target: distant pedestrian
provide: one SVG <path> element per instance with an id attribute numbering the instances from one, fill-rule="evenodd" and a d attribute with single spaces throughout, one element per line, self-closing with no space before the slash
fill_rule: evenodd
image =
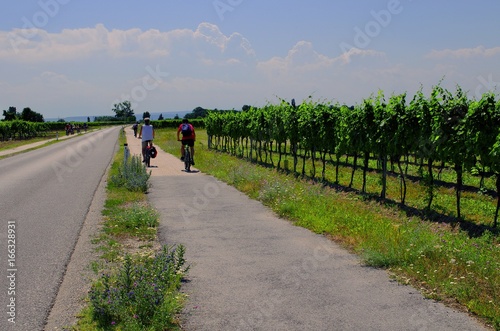
<path id="1" fill-rule="evenodd" d="M 137 121 L 133 126 L 134 136 L 135 137 L 137 137 L 138 123 Z"/>

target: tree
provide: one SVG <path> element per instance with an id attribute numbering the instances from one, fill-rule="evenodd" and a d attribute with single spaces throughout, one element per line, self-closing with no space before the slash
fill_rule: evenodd
<path id="1" fill-rule="evenodd" d="M 10 106 L 8 111 L 4 110 L 3 112 L 4 120 L 6 121 L 10 121 L 18 119 L 20 116 L 20 114 L 16 112 L 16 107 L 14 107 Z"/>
<path id="2" fill-rule="evenodd" d="M 94 122 L 116 122 L 122 120 L 123 120 L 123 118 L 121 119 L 117 117 L 111 116 L 98 116 L 94 117 Z"/>
<path id="3" fill-rule="evenodd" d="M 162 114 L 160 114 L 158 120 L 163 120 L 164 119 Z"/>
<path id="4" fill-rule="evenodd" d="M 249 111 L 251 107 L 252 106 L 247 105 L 243 105 L 242 107 L 242 111 Z"/>
<path id="5" fill-rule="evenodd" d="M 129 121 L 135 121 L 135 117 L 133 109 L 132 110 L 130 101 L 123 101 L 123 102 L 116 104 L 114 104 L 114 108 L 111 110 L 116 113 L 115 117 L 120 120 Z"/>
<path id="6" fill-rule="evenodd" d="M 42 114 L 35 112 L 28 107 L 27 107 L 25 108 L 24 108 L 21 114 L 21 119 L 26 121 L 33 122 L 44 122 L 44 119 Z"/>
<path id="7" fill-rule="evenodd" d="M 206 117 L 207 113 L 207 110 L 201 107 L 196 107 L 192 112 L 185 115 L 184 118 L 192 119 L 197 118 L 202 118 Z"/>

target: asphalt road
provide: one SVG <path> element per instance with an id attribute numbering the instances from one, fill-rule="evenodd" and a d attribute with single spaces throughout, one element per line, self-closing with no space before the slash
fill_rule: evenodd
<path id="1" fill-rule="evenodd" d="M 1 217 L 0 234 L 0 330 L 42 330 L 59 288 L 96 189 L 115 152 L 119 128 L 115 127 L 90 133 L 64 141 L 36 150 L 0 160 L 0 213 Z"/>

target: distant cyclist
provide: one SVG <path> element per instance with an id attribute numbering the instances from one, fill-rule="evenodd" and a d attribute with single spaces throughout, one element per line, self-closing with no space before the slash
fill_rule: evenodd
<path id="1" fill-rule="evenodd" d="M 190 147 L 191 157 L 191 164 L 195 166 L 194 159 L 194 143 L 196 138 L 195 131 L 193 125 L 189 123 L 189 120 L 185 118 L 179 126 L 177 132 L 177 140 L 182 142 L 181 149 L 181 160 L 184 161 L 184 155 L 185 153 L 184 146 L 187 145 Z M 180 139 L 180 134 L 182 134 L 182 139 Z"/>
<path id="2" fill-rule="evenodd" d="M 134 137 L 137 137 L 137 133 L 138 127 L 139 122 L 135 122 L 137 123 L 134 123 L 133 127 Z"/>
<path id="3" fill-rule="evenodd" d="M 145 124 L 140 128 L 139 137 L 137 138 L 142 139 L 142 150 L 143 162 L 145 162 L 145 155 L 148 145 L 152 146 L 152 142 L 154 138 L 155 134 L 153 126 L 150 123 L 150 118 L 145 117 L 147 118 L 144 118 L 144 122 Z"/>

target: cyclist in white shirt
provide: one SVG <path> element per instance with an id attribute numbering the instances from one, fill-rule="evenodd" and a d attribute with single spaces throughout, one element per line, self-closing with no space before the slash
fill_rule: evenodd
<path id="1" fill-rule="evenodd" d="M 142 139 L 142 149 L 143 163 L 145 160 L 145 153 L 149 143 L 150 146 L 152 146 L 152 142 L 154 138 L 155 134 L 153 126 L 150 123 L 150 118 L 144 118 L 144 120 L 145 124 L 140 128 L 139 137 L 137 138 Z"/>

